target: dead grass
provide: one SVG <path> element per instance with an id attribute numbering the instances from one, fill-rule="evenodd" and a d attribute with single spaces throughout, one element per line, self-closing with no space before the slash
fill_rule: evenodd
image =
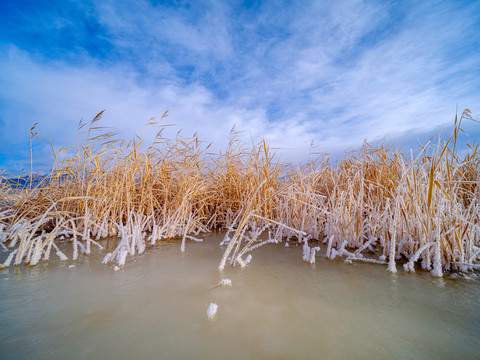
<path id="1" fill-rule="evenodd" d="M 300 167 L 279 163 L 264 141 L 246 148 L 232 131 L 230 143 L 224 153 L 214 154 L 195 137 L 168 139 L 162 137 L 162 126 L 152 120 L 146 125 L 151 129 L 158 126 L 157 135 L 148 147 L 142 138 L 137 137 L 129 142 L 117 140 L 117 134 L 98 127 L 102 112 L 88 126 L 80 124 L 78 145 L 74 148 L 62 148 L 54 153 L 55 161 L 52 172 L 39 187 L 19 190 L 5 183 L 0 186 L 0 245 L 11 252 L 2 267 L 21 264 L 34 265 L 41 260 L 48 260 L 52 250 L 63 259 L 67 258 L 55 244 L 62 238 L 72 243 L 72 260 L 82 254 L 90 254 L 92 246 L 102 246 L 96 241 L 109 236 L 119 236 L 117 249 L 105 256 L 104 262 L 124 266 L 127 256 L 143 252 L 147 243 L 154 244 L 160 240 L 177 237 L 182 239 L 182 251 L 187 240 L 199 241 L 197 234 L 215 229 L 227 229 L 224 242 L 227 246 L 218 268 L 223 269 L 226 264 L 246 266 L 251 257 L 250 251 L 263 244 L 294 240 L 303 243 L 305 261 L 314 262 L 318 247 L 310 247 L 307 242 L 315 240 L 325 242 L 327 258 L 344 257 L 346 261 L 363 261 L 387 264 L 389 271 L 395 272 L 397 262 L 402 261 L 405 271 L 415 271 L 416 263 L 438 277 L 445 271 L 468 271 L 479 267 L 478 260 L 480 253 L 479 201 L 480 161 L 477 147 L 471 148 L 467 155 L 460 157 L 456 148 L 462 121 L 472 119 L 468 108 L 455 122 L 453 131 L 447 139 L 439 139 L 437 145 L 428 144 L 416 158 L 407 158 L 393 147 L 364 145 L 360 151 L 349 153 L 340 164 L 334 166 L 324 157 Z"/>

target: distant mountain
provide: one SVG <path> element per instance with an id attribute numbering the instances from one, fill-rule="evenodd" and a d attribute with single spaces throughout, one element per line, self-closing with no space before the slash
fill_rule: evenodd
<path id="1" fill-rule="evenodd" d="M 17 177 L 1 178 L 0 183 L 3 185 L 8 185 L 14 188 L 19 189 L 30 187 L 35 188 L 43 182 L 47 182 L 49 178 L 41 175 L 35 174 L 31 177 L 28 175 Z"/>

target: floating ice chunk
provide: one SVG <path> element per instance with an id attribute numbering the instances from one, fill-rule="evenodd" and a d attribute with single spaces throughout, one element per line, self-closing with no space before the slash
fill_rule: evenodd
<path id="1" fill-rule="evenodd" d="M 251 262 L 252 256 L 250 253 L 246 258 L 244 262 L 247 266 L 250 262 Z"/>
<path id="2" fill-rule="evenodd" d="M 217 310 L 218 310 L 218 305 L 214 303 L 210 303 L 210 304 L 207 310 L 207 315 L 208 319 L 213 320 L 215 318 Z"/>
<path id="3" fill-rule="evenodd" d="M 74 268 L 76 266 L 74 265 L 70 265 L 69 264 L 68 269 Z"/>
<path id="4" fill-rule="evenodd" d="M 231 286 L 232 284 L 232 283 L 231 279 L 223 279 L 219 281 L 218 285 L 221 286 Z"/>
<path id="5" fill-rule="evenodd" d="M 115 265 L 113 269 L 115 271 L 117 271 L 121 269 L 119 266 Z"/>

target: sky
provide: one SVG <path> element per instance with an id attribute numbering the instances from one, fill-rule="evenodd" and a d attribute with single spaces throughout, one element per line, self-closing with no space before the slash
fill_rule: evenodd
<path id="1" fill-rule="evenodd" d="M 76 144 L 79 120 L 89 121 L 105 108 L 101 125 L 115 128 L 127 139 L 142 132 L 145 123 L 153 116 L 160 117 L 167 109 L 169 116 L 162 122 L 176 125 L 172 137 L 179 129 L 185 137 L 196 133 L 219 150 L 226 146 L 233 126 L 249 141 L 265 138 L 284 161 L 305 162 L 317 152 L 335 156 L 359 147 L 363 142 L 397 144 L 407 151 L 441 131 L 450 131 L 457 110 L 470 109 L 474 118 L 480 118 L 480 1 L 364 1 L 360 0 L 312 1 L 136 1 L 2 0 L 0 4 L 0 169 L 10 174 L 28 173 L 30 168 L 30 129 L 34 123 L 45 144 L 38 138 L 33 139 L 34 167 L 40 171 L 48 170 L 52 160 L 49 137 L 55 149 Z M 480 137 L 480 124 L 467 124 L 470 142 Z"/>

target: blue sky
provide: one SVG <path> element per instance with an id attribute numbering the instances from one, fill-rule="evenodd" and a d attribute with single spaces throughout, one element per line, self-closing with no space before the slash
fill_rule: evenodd
<path id="1" fill-rule="evenodd" d="M 107 109 L 102 124 L 115 127 L 127 138 L 141 132 L 148 119 L 169 110 L 168 123 L 177 124 L 186 136 L 198 131 L 200 138 L 214 142 L 217 148 L 224 148 L 233 125 L 255 139 L 265 137 L 272 147 L 278 148 L 282 159 L 307 162 L 312 142 L 316 151 L 337 155 L 361 145 L 363 141 L 397 143 L 406 150 L 452 124 L 457 105 L 460 113 L 467 106 L 477 119 L 480 109 L 480 1 L 165 1 L 30 1 L 2 0 L 0 4 L 0 168 L 12 173 L 29 170 L 29 129 L 35 122 L 44 140 L 51 138 L 55 147 L 75 144 L 79 119 L 90 120 L 102 109 Z M 35 146 L 36 169 L 49 169 L 49 148 L 36 139 Z M 470 139 L 480 138 L 480 125 L 469 125 Z"/>

